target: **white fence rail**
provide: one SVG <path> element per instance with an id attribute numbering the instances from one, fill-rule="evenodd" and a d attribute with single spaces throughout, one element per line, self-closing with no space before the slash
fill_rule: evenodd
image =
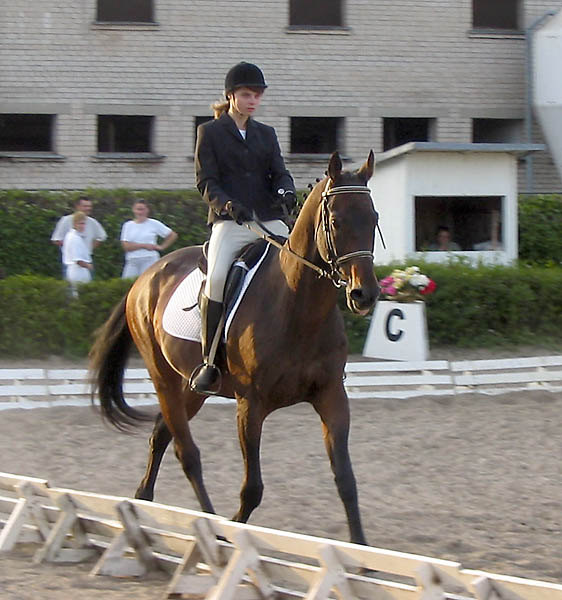
<path id="1" fill-rule="evenodd" d="M 389 398 L 404 399 L 426 395 L 451 395 L 468 392 L 490 394 L 527 390 L 562 391 L 562 355 L 504 359 L 497 360 L 400 362 L 396 361 L 376 362 L 351 362 L 347 364 L 345 385 L 350 399 L 371 398 Z M 63 405 L 85 405 L 89 403 L 90 389 L 87 370 L 79 369 L 0 369 L 0 410 L 12 408 L 30 408 Z M 127 399 L 134 405 L 156 403 L 154 388 L 146 369 L 126 369 L 124 391 Z M 207 402 L 228 403 L 233 401 L 225 398 L 211 398 Z"/>
<path id="2" fill-rule="evenodd" d="M 143 501 L 51 487 L 43 480 L 0 472 L 0 552 L 9 552 L 20 542 L 34 542 L 39 545 L 33 562 L 79 562 L 96 559 L 90 575 L 122 576 L 141 576 L 156 569 L 168 572 L 170 576 L 162 595 L 163 599 L 185 594 L 190 598 L 213 600 L 233 600 L 238 598 L 326 600 L 336 598 L 346 600 L 464 600 L 562 600 L 562 585 L 465 569 L 459 563 L 231 522 L 219 516 Z"/>

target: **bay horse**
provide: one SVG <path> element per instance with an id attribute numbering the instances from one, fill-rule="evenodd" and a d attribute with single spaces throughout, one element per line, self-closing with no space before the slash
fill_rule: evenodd
<path id="1" fill-rule="evenodd" d="M 331 156 L 326 177 L 312 188 L 282 250 L 271 248 L 251 284 L 231 324 L 227 341 L 221 395 L 236 398 L 238 431 L 245 469 L 235 521 L 246 522 L 263 497 L 260 461 L 260 443 L 264 419 L 276 409 L 309 401 L 321 419 L 325 444 L 338 492 L 345 507 L 351 542 L 366 544 L 360 516 L 356 483 L 348 450 L 350 408 L 343 381 L 347 354 L 347 342 L 343 319 L 337 304 L 338 286 L 345 284 L 347 305 L 352 312 L 365 315 L 375 303 L 379 290 L 373 263 L 373 248 L 378 219 L 367 184 L 374 171 L 374 152 L 357 171 L 344 171 L 338 153 Z M 183 248 L 167 255 L 141 275 L 99 331 L 89 356 L 94 395 L 99 396 L 102 415 L 120 429 L 148 416 L 125 403 L 122 389 L 125 366 L 134 341 L 144 361 L 159 399 L 160 409 L 152 432 L 147 469 L 135 497 L 152 501 L 157 473 L 167 445 L 173 440 L 175 452 L 204 512 L 215 512 L 203 482 L 200 452 L 191 435 L 189 423 L 202 406 L 206 398 L 189 390 L 188 380 L 192 371 L 202 360 L 200 344 L 168 335 L 163 329 L 162 316 L 168 300 L 182 279 L 196 268 L 203 250 L 200 246 Z"/>

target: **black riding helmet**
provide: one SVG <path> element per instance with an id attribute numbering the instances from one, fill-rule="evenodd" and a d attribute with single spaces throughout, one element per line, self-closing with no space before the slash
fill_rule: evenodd
<path id="1" fill-rule="evenodd" d="M 265 81 L 264 76 L 260 68 L 253 64 L 245 62 L 240 62 L 231 68 L 226 75 L 225 80 L 225 93 L 230 93 L 241 87 L 255 88 L 264 89 L 268 87 Z"/>

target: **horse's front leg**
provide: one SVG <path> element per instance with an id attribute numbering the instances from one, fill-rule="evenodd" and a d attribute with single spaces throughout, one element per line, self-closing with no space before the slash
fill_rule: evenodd
<path id="1" fill-rule="evenodd" d="M 331 465 L 339 495 L 344 505 L 347 518 L 351 542 L 361 544 L 367 544 L 361 523 L 356 482 L 348 449 L 348 441 L 350 422 L 349 402 L 342 383 L 324 392 L 320 398 L 312 404 L 322 420 L 324 441 Z"/>
<path id="2" fill-rule="evenodd" d="M 263 494 L 263 483 L 261 474 L 260 453 L 261 436 L 264 418 L 260 411 L 256 410 L 247 399 L 238 401 L 237 416 L 238 434 L 244 462 L 245 473 L 240 494 L 240 508 L 232 520 L 240 522 L 247 522 L 253 510 L 260 504 Z"/>

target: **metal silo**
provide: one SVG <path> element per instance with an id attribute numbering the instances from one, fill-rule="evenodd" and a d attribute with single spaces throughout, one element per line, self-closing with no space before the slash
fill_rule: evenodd
<path id="1" fill-rule="evenodd" d="M 544 137 L 559 173 L 562 179 L 562 9 L 534 33 L 533 38 L 533 107 Z"/>

